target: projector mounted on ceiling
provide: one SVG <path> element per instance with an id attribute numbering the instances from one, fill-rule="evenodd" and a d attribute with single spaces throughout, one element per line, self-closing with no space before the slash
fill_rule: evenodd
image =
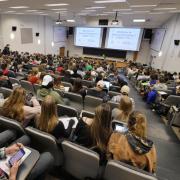
<path id="1" fill-rule="evenodd" d="M 114 21 L 113 19 L 111 25 L 118 25 L 119 23 L 118 19 L 117 18 L 118 12 L 116 11 L 115 17 Z"/>
<path id="2" fill-rule="evenodd" d="M 59 15 L 59 16 L 55 23 L 57 24 L 55 25 L 60 25 L 64 22 L 66 22 L 66 20 L 61 20 L 60 16 L 60 12 Z"/>

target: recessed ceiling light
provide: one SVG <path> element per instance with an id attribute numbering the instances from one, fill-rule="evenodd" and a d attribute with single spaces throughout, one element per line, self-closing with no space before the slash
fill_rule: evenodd
<path id="1" fill-rule="evenodd" d="M 91 9 L 89 10 L 82 10 L 82 12 L 95 12 L 96 10 Z"/>
<path id="2" fill-rule="evenodd" d="M 155 8 L 152 10 L 174 10 L 178 8 L 176 8 Z"/>
<path id="3" fill-rule="evenodd" d="M 52 9 L 50 10 L 57 11 L 66 11 L 68 9 L 66 8 L 60 8 L 58 9 Z"/>
<path id="4" fill-rule="evenodd" d="M 41 14 L 45 12 L 43 12 L 35 12 L 35 14 Z"/>
<path id="5" fill-rule="evenodd" d="M 84 9 L 103 9 L 107 7 L 102 6 L 104 7 L 88 7 Z"/>
<path id="6" fill-rule="evenodd" d="M 17 11 L 5 11 L 7 12 L 3 12 L 6 13 L 15 13 Z"/>
<path id="7" fill-rule="evenodd" d="M 67 13 L 67 11 L 63 11 L 59 12 L 60 11 L 54 13 L 58 13 L 59 15 L 59 13 L 63 14 Z"/>
<path id="8" fill-rule="evenodd" d="M 113 9 L 113 11 L 131 11 L 133 9 Z"/>
<path id="9" fill-rule="evenodd" d="M 99 1 L 95 1 L 93 2 L 99 4 L 102 3 L 115 3 L 122 2 L 126 2 L 126 0 L 101 0 Z"/>
<path id="10" fill-rule="evenodd" d="M 39 10 L 37 10 L 26 10 L 26 12 L 35 12 Z"/>
<path id="11" fill-rule="evenodd" d="M 16 9 L 25 9 L 30 7 L 27 6 L 14 6 L 9 8 Z"/>
<path id="12" fill-rule="evenodd" d="M 76 21 L 73 19 L 68 19 L 67 22 L 72 22 L 72 23 Z"/>
<path id="13" fill-rule="evenodd" d="M 131 5 L 129 6 L 133 8 L 138 7 L 156 7 L 158 5 L 153 4 L 151 5 Z"/>
<path id="14" fill-rule="evenodd" d="M 134 11 L 134 13 L 139 14 L 149 13 L 151 11 Z"/>
<path id="15" fill-rule="evenodd" d="M 7 0 L 0 0 L 0 2 L 9 1 Z"/>
<path id="16" fill-rule="evenodd" d="M 133 22 L 146 22 L 146 20 L 144 19 L 133 19 Z"/>
<path id="17" fill-rule="evenodd" d="M 44 5 L 50 7 L 59 6 L 66 6 L 70 4 L 64 3 L 59 3 L 57 4 L 46 4 Z"/>

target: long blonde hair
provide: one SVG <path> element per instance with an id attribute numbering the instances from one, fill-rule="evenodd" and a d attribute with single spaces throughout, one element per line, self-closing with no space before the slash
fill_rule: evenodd
<path id="1" fill-rule="evenodd" d="M 57 107 L 55 101 L 53 97 L 48 95 L 44 100 L 41 105 L 41 112 L 40 117 L 38 122 L 37 120 L 37 127 L 41 130 L 49 133 L 54 129 L 58 122 L 57 111 Z"/>
<path id="2" fill-rule="evenodd" d="M 122 96 L 122 97 L 119 104 L 119 109 L 121 112 L 118 116 L 118 120 L 119 120 L 127 122 L 129 118 L 129 116 L 132 111 L 133 107 L 132 100 L 127 96 Z"/>
<path id="3" fill-rule="evenodd" d="M 128 125 L 129 131 L 133 133 L 133 134 L 142 138 L 146 138 L 147 136 L 147 121 L 145 115 L 138 111 L 135 111 L 131 113 L 129 117 Z"/>
<path id="4" fill-rule="evenodd" d="M 103 104 L 97 107 L 96 106 L 95 112 L 95 116 L 92 124 L 90 128 L 90 130 L 91 136 L 94 142 L 94 145 L 101 149 L 103 151 L 105 151 L 106 150 L 108 141 L 111 134 L 111 130 L 110 126 L 111 120 L 111 109 L 109 104 Z"/>
<path id="5" fill-rule="evenodd" d="M 5 116 L 6 117 L 10 117 L 8 118 L 14 119 L 21 122 L 24 121 L 24 111 L 23 107 L 25 103 L 26 91 L 21 87 L 17 87 L 11 94 L 10 96 L 5 102 L 3 106 L 1 111 L 1 115 Z"/>

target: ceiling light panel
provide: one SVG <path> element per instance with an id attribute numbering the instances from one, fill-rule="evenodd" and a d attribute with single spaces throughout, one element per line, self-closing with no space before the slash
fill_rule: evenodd
<path id="1" fill-rule="evenodd" d="M 155 8 L 152 10 L 158 10 L 156 11 L 163 10 L 176 10 L 178 8 L 172 7 L 173 8 L 168 7 L 166 8 Z"/>
<path id="2" fill-rule="evenodd" d="M 126 2 L 126 0 L 102 0 L 98 1 L 94 1 L 94 3 L 98 4 L 107 3 L 115 3 Z"/>
<path id="3" fill-rule="evenodd" d="M 144 19 L 133 19 L 133 22 L 146 22 L 146 20 Z"/>
<path id="4" fill-rule="evenodd" d="M 25 9 L 30 7 L 27 6 L 13 6 L 8 8 L 17 9 Z"/>
<path id="5" fill-rule="evenodd" d="M 57 4 L 45 4 L 45 6 L 51 7 L 62 6 L 66 6 L 70 4 L 64 3 L 59 3 Z"/>
<path id="6" fill-rule="evenodd" d="M 140 8 L 143 7 L 141 8 L 146 7 L 156 7 L 158 5 L 155 4 L 151 4 L 153 5 L 130 5 L 131 8 Z"/>
<path id="7" fill-rule="evenodd" d="M 90 7 L 84 8 L 88 10 L 91 9 L 105 9 L 107 7 L 103 6 L 101 7 Z"/>

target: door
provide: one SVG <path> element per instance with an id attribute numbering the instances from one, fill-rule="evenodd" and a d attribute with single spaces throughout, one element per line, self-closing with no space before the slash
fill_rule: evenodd
<path id="1" fill-rule="evenodd" d="M 65 55 L 65 47 L 60 47 L 60 57 L 64 57 Z"/>

